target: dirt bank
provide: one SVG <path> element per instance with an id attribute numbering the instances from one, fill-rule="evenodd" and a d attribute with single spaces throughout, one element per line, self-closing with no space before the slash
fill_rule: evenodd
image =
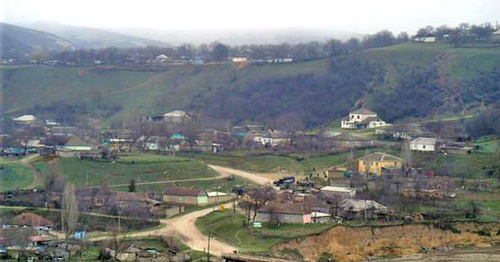
<path id="1" fill-rule="evenodd" d="M 472 247 L 489 247 L 495 243 L 500 243 L 500 238 L 497 234 L 500 228 L 500 224 L 454 223 L 446 229 L 442 229 L 434 225 L 413 225 L 382 227 L 377 228 L 365 227 L 352 227 L 338 226 L 317 236 L 294 240 L 287 243 L 279 244 L 273 248 L 273 253 L 278 254 L 285 250 L 298 250 L 304 259 L 310 259 L 316 261 L 324 252 L 329 253 L 340 261 L 358 261 L 374 257 L 390 257 L 407 256 L 428 250 Z M 453 233 L 454 230 L 461 233 Z M 484 235 L 489 233 L 491 236 Z M 478 234 L 480 230 L 482 235 Z"/>

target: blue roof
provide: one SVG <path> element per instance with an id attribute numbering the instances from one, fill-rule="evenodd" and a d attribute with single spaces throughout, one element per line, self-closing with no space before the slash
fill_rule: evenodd
<path id="1" fill-rule="evenodd" d="M 185 139 L 185 136 L 182 134 L 175 134 L 171 136 L 171 139 Z"/>

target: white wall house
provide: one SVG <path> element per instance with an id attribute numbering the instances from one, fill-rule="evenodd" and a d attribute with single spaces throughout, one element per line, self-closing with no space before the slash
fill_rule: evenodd
<path id="1" fill-rule="evenodd" d="M 326 186 L 320 189 L 320 190 L 324 195 L 331 196 L 336 196 L 344 198 L 350 198 L 354 197 L 356 193 L 356 189 L 347 187 L 331 186 Z"/>
<path id="2" fill-rule="evenodd" d="M 430 152 L 434 152 L 435 150 L 437 138 L 428 138 L 420 137 L 415 139 L 410 142 L 410 150 L 415 151 Z"/>
<path id="3" fill-rule="evenodd" d="M 432 43 L 436 42 L 436 38 L 433 36 L 417 36 L 419 37 L 415 37 L 414 41 L 417 42 Z"/>
<path id="4" fill-rule="evenodd" d="M 354 111 L 350 112 L 348 117 L 343 118 L 341 121 L 341 128 L 346 129 L 356 129 L 373 128 L 377 127 L 388 126 L 388 124 L 377 116 L 377 113 L 370 110 L 363 108 L 361 108 Z"/>
<path id="5" fill-rule="evenodd" d="M 243 63 L 248 61 L 248 58 L 246 57 L 233 57 L 232 60 L 232 62 L 237 63 Z"/>

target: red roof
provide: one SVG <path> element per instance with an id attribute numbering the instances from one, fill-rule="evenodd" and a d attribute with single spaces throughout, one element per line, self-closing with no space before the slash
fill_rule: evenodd
<path id="1" fill-rule="evenodd" d="M 12 221 L 13 223 L 18 225 L 35 226 L 48 226 L 53 225 L 55 224 L 51 221 L 41 216 L 31 213 L 27 213 L 25 212 L 13 218 Z"/>

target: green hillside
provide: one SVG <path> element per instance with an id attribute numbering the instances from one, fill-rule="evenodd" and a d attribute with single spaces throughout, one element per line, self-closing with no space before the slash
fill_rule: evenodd
<path id="1" fill-rule="evenodd" d="M 456 86 L 463 86 L 464 101 L 470 105 L 498 103 L 500 82 L 496 80 L 500 74 L 500 48 L 483 49 L 473 48 L 456 48 L 442 44 L 423 44 L 409 43 L 382 48 L 373 49 L 325 60 L 276 65 L 250 65 L 242 69 L 230 64 L 198 66 L 179 66 L 163 72 L 130 71 L 121 69 L 49 67 L 41 66 L 11 68 L 6 66 L 0 69 L 2 76 L 2 92 L 5 112 L 12 115 L 34 111 L 62 104 L 73 104 L 83 113 L 103 116 L 110 121 L 122 120 L 132 116 L 159 113 L 178 108 L 199 109 L 209 115 L 232 119 L 235 123 L 257 121 L 274 118 L 287 113 L 297 113 L 309 127 L 343 116 L 358 101 L 380 112 L 381 116 L 393 120 L 408 117 L 419 117 L 429 115 L 437 111 L 459 111 L 454 95 Z"/>

